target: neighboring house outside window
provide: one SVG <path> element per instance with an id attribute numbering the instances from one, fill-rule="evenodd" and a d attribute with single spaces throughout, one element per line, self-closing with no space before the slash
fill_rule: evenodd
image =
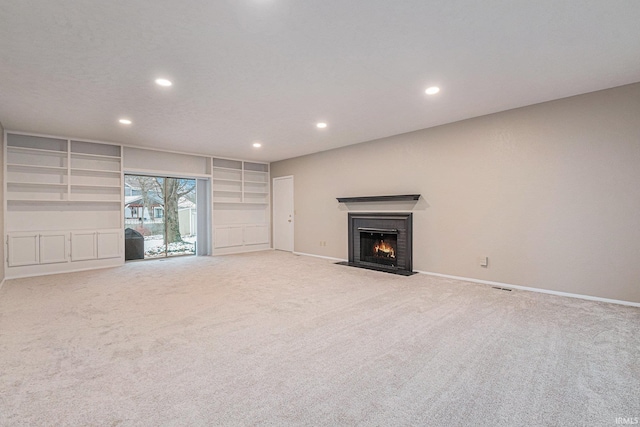
<path id="1" fill-rule="evenodd" d="M 132 207 L 128 208 L 131 210 L 130 218 L 139 218 L 138 209 L 138 207 Z"/>

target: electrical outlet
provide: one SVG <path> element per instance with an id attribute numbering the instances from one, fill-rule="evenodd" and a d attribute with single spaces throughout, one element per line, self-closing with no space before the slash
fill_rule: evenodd
<path id="1" fill-rule="evenodd" d="M 488 267 L 488 257 L 484 256 L 486 257 L 480 257 L 478 258 L 478 262 L 481 267 Z"/>

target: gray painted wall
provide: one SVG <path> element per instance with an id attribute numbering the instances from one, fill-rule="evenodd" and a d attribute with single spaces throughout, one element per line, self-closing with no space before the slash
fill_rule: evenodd
<path id="1" fill-rule="evenodd" d="M 0 282 L 4 279 L 5 275 L 4 267 L 5 263 L 4 261 L 5 257 L 5 243 L 0 244 L 0 260 L 2 260 L 0 263 Z M 4 165 L 4 128 L 0 122 L 0 135 L 2 135 L 2 145 L 0 145 L 0 164 Z M 0 173 L 0 200 L 4 201 L 4 173 Z M 2 235 L 4 240 L 4 209 L 0 209 L 0 228 L 2 231 L 1 235 Z"/>
<path id="2" fill-rule="evenodd" d="M 522 108 L 297 158 L 271 163 L 272 177 L 293 175 L 295 190 L 295 251 L 345 259 L 347 255 L 347 207 L 337 203 L 335 197 L 421 193 L 423 198 L 414 208 L 414 269 L 418 270 L 640 303 L 640 87 L 639 83 Z M 488 268 L 479 267 L 478 257 L 489 256 Z"/>

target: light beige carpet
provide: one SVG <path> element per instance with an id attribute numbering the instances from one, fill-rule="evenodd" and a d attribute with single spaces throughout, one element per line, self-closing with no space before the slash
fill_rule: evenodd
<path id="1" fill-rule="evenodd" d="M 195 257 L 132 263 L 113 269 L 7 281 L 0 291 L 0 425 L 97 425 L 101 426 L 158 425 L 381 425 L 487 426 L 510 425 L 615 425 L 616 417 L 640 417 L 640 309 L 519 291 L 505 292 L 487 286 L 421 275 L 404 277 L 337 265 L 325 260 L 271 251 L 226 257 Z"/>

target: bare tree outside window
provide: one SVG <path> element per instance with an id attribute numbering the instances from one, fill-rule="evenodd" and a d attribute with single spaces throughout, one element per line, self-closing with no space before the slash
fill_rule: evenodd
<path id="1" fill-rule="evenodd" d="M 167 243 L 184 242 L 180 232 L 179 219 L 179 208 L 178 204 L 180 199 L 191 193 L 194 193 L 195 185 L 195 180 L 191 180 L 170 178 L 155 178 L 155 186 L 158 192 L 164 201 L 164 212 L 166 232 L 166 239 Z"/>

